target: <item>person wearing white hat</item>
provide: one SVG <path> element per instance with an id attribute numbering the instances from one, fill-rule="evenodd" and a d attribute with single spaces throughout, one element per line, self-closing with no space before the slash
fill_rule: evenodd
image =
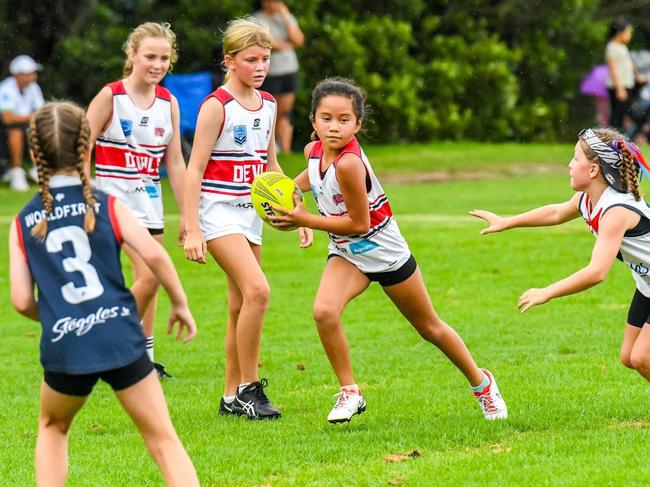
<path id="1" fill-rule="evenodd" d="M 31 57 L 27 55 L 19 55 L 12 60 L 9 66 L 10 76 L 0 83 L 0 116 L 6 130 L 7 143 L 10 167 L 2 178 L 9 183 L 11 188 L 17 191 L 27 191 L 28 187 L 25 170 L 22 168 L 24 155 L 26 131 L 31 115 L 39 109 L 44 103 L 42 91 L 36 81 L 42 66 Z M 36 181 L 35 168 L 31 168 L 30 175 Z"/>

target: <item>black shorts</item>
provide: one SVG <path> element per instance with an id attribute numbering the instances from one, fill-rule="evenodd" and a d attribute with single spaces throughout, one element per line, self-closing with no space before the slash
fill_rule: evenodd
<path id="1" fill-rule="evenodd" d="M 298 73 L 289 73 L 289 74 L 274 76 L 267 76 L 260 88 L 261 89 L 275 95 L 295 93 L 298 91 Z"/>
<path id="2" fill-rule="evenodd" d="M 117 391 L 125 389 L 139 382 L 147 376 L 153 369 L 153 364 L 146 353 L 134 362 L 123 367 L 106 371 L 88 374 L 69 374 L 56 372 L 44 371 L 44 380 L 51 388 L 60 393 L 73 396 L 80 396 L 84 397 L 90 394 L 94 386 L 100 378 L 111 386 L 113 390 Z"/>
<path id="3" fill-rule="evenodd" d="M 151 228 L 147 228 L 148 232 L 153 236 L 160 235 L 164 234 L 164 228 L 154 228 L 156 229 Z"/>
<path id="4" fill-rule="evenodd" d="M 627 323 L 638 328 L 642 328 L 646 323 L 650 322 L 650 298 L 645 296 L 637 289 L 636 289 L 628 311 Z"/>
<path id="5" fill-rule="evenodd" d="M 378 272 L 368 273 L 364 272 L 364 275 L 372 282 L 378 282 L 383 287 L 394 285 L 404 282 L 407 279 L 417 270 L 417 262 L 412 254 L 407 261 L 398 269 L 393 271 Z M 333 257 L 342 257 L 337 254 L 329 254 L 327 258 L 328 260 Z"/>

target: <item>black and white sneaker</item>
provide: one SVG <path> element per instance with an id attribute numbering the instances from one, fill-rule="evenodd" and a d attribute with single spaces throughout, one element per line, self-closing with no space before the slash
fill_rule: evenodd
<path id="1" fill-rule="evenodd" d="M 229 403 L 226 403 L 222 397 L 220 401 L 219 410 L 219 414 L 222 415 L 232 415 L 239 416 L 239 414 L 235 413 L 233 410 L 233 402 Z"/>
<path id="2" fill-rule="evenodd" d="M 153 365 L 159 379 L 163 379 L 172 378 L 172 376 L 165 370 L 165 366 L 164 365 L 160 363 L 154 362 Z"/>
<path id="3" fill-rule="evenodd" d="M 264 391 L 268 384 L 267 380 L 264 378 L 260 381 L 253 382 L 246 386 L 242 391 L 237 393 L 234 401 L 231 407 L 234 414 L 245 415 L 250 419 L 276 419 L 280 418 L 281 414 L 270 402 Z"/>

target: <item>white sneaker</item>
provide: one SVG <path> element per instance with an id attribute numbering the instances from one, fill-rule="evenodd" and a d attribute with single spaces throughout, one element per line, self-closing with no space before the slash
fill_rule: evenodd
<path id="1" fill-rule="evenodd" d="M 488 378 L 489 382 L 487 386 L 481 391 L 473 393 L 479 404 L 486 420 L 506 419 L 508 415 L 507 407 L 505 402 L 502 397 L 496 382 L 492 373 L 485 369 L 481 369 Z"/>
<path id="2" fill-rule="evenodd" d="M 33 166 L 29 169 L 28 174 L 30 178 L 33 182 L 38 183 L 38 172 L 36 166 Z"/>
<path id="3" fill-rule="evenodd" d="M 7 176 L 9 183 L 11 189 L 15 191 L 24 192 L 29 190 L 29 186 L 27 182 L 25 172 L 23 168 L 19 167 L 13 167 L 7 171 Z"/>
<path id="4" fill-rule="evenodd" d="M 360 414 L 366 410 L 366 402 L 362 395 L 351 391 L 340 390 L 342 391 L 336 394 L 337 400 L 333 408 L 330 412 L 327 418 L 328 422 L 332 423 L 349 422 L 354 414 Z"/>

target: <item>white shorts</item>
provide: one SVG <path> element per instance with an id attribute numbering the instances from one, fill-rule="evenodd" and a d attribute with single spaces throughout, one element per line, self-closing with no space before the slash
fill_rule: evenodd
<path id="1" fill-rule="evenodd" d="M 218 202 L 205 197 L 202 195 L 200 199 L 199 208 L 199 215 L 201 231 L 206 242 L 223 236 L 235 234 L 243 234 L 247 240 L 253 244 L 258 245 L 262 245 L 262 230 L 263 222 L 252 207 L 252 202 L 243 207 L 237 207 L 225 202 Z"/>

